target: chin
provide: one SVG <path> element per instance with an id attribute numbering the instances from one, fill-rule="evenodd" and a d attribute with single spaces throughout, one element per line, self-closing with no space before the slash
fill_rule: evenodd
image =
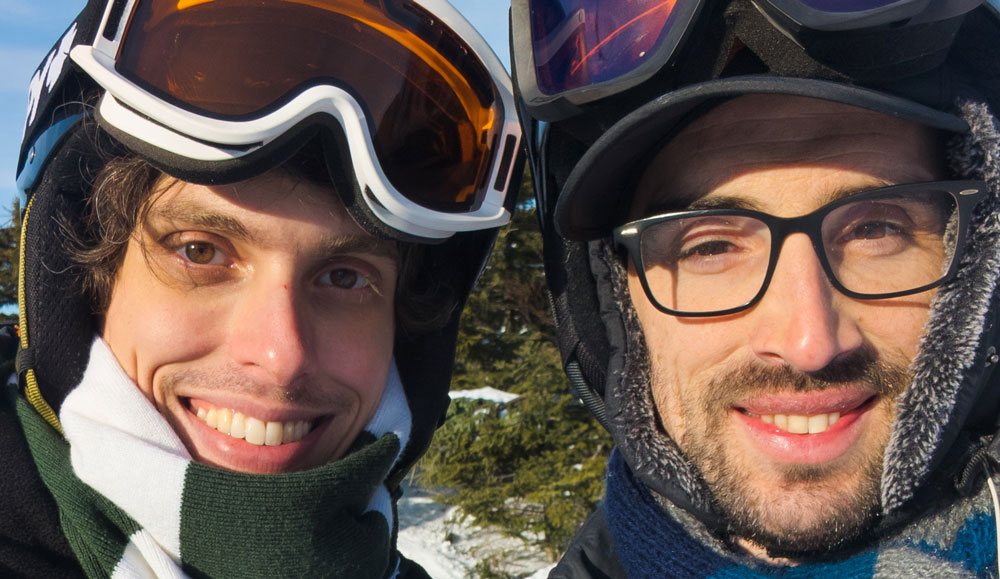
<path id="1" fill-rule="evenodd" d="M 754 481 L 744 478 L 741 485 L 715 491 L 720 508 L 729 520 L 732 534 L 765 549 L 770 556 L 801 558 L 848 548 L 872 526 L 878 517 L 880 468 L 865 468 L 837 476 L 821 469 L 796 469 L 791 473 L 786 473 L 782 484 L 753 488 Z"/>

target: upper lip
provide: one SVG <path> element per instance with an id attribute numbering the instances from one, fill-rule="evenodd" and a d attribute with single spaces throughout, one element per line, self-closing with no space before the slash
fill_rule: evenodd
<path id="1" fill-rule="evenodd" d="M 859 407 L 876 395 L 869 390 L 853 388 L 846 388 L 807 392 L 792 392 L 763 394 L 743 401 L 735 405 L 736 408 L 757 415 L 789 414 L 802 415 L 813 415 L 836 412 L 844 413 Z"/>
<path id="2" fill-rule="evenodd" d="M 273 402 L 273 407 L 267 408 L 262 405 L 260 401 L 253 402 L 232 400 L 226 401 L 214 400 L 198 397 L 197 400 L 218 409 L 227 409 L 267 422 L 281 422 L 304 421 L 312 422 L 326 415 L 318 413 L 314 410 L 306 410 L 284 407 L 278 402 Z M 191 402 L 193 397 L 181 397 L 182 405 L 193 413 L 194 409 Z"/>

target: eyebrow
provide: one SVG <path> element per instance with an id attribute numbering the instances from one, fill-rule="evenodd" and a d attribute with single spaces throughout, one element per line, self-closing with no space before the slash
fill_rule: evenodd
<path id="1" fill-rule="evenodd" d="M 896 182 L 892 182 L 884 179 L 874 179 L 868 184 L 858 186 L 846 187 L 842 187 L 835 189 L 828 194 L 826 199 L 820 206 L 828 204 L 848 196 L 901 184 Z"/>
<path id="2" fill-rule="evenodd" d="M 258 242 L 257 237 L 240 220 L 221 213 L 207 211 L 205 207 L 186 201 L 179 201 L 159 207 L 152 208 L 149 213 L 147 219 L 160 219 L 178 222 L 196 227 L 202 227 L 220 235 L 251 243 Z M 321 253 L 332 256 L 362 253 L 389 258 L 398 262 L 399 254 L 396 243 L 366 234 L 348 234 L 344 235 L 330 235 L 321 240 L 319 245 Z"/>
<path id="3" fill-rule="evenodd" d="M 360 253 L 389 258 L 397 262 L 399 258 L 398 246 L 390 241 L 376 238 L 366 234 L 350 234 L 346 235 L 332 236 L 322 243 L 322 251 L 329 255 L 340 255 Z"/>
<path id="4" fill-rule="evenodd" d="M 760 204 L 755 201 L 741 197 L 727 195 L 702 198 L 696 200 L 685 207 L 679 207 L 665 203 L 654 205 L 648 213 L 652 215 L 689 210 L 734 209 L 754 210 L 764 212 Z M 881 179 L 877 179 L 870 183 L 858 186 L 845 186 L 834 189 L 825 195 L 818 207 L 822 207 L 839 199 L 864 192 L 895 185 L 896 183 Z"/>
<path id="5" fill-rule="evenodd" d="M 253 235 L 239 220 L 224 214 L 207 211 L 206 208 L 197 204 L 184 201 L 177 201 L 163 205 L 151 207 L 146 220 L 163 220 L 172 222 L 176 221 L 212 230 L 220 234 L 242 240 L 253 241 Z"/>

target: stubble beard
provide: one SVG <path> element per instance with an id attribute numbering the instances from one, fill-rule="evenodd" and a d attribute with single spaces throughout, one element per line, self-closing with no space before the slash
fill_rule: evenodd
<path id="1" fill-rule="evenodd" d="M 736 401 L 760 394 L 783 391 L 817 391 L 850 384 L 865 384 L 882 397 L 882 403 L 891 404 L 910 382 L 910 375 L 902 365 L 879 360 L 873 351 L 865 348 L 817 373 L 805 374 L 788 367 L 751 366 L 735 369 L 714 378 L 701 390 L 705 395 L 681 404 L 680 412 L 687 427 L 684 440 L 676 442 L 701 474 L 713 496 L 716 508 L 726 517 L 732 536 L 744 539 L 766 550 L 772 556 L 797 557 L 833 551 L 845 547 L 872 525 L 879 512 L 882 463 L 891 421 L 873 421 L 854 452 L 829 464 L 813 465 L 788 465 L 779 472 L 770 472 L 769 488 L 760 488 L 748 458 L 732 452 L 723 433 L 728 414 Z"/>

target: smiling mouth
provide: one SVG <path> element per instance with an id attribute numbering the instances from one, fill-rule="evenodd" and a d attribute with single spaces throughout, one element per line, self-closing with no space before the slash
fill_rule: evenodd
<path id="1" fill-rule="evenodd" d="M 209 427 L 232 438 L 243 439 L 248 443 L 259 446 L 276 446 L 300 441 L 308 435 L 316 425 L 316 421 L 264 421 L 253 417 L 247 416 L 240 412 L 224 408 L 219 409 L 199 407 L 194 415 Z"/>
<path id="2" fill-rule="evenodd" d="M 794 434 L 818 434 L 826 432 L 846 414 L 859 413 L 867 410 L 877 397 L 872 396 L 853 408 L 845 408 L 836 411 L 807 414 L 779 413 L 767 414 L 763 413 L 757 414 L 743 408 L 736 408 L 739 412 L 747 416 L 758 419 L 767 424 L 772 425 L 782 431 Z"/>
<path id="3" fill-rule="evenodd" d="M 795 434 L 816 434 L 825 432 L 841 418 L 840 412 L 824 413 L 813 415 L 781 414 L 774 414 L 756 415 L 745 411 L 741 411 L 746 415 L 760 419 L 764 423 L 773 425 L 778 429 Z"/>

